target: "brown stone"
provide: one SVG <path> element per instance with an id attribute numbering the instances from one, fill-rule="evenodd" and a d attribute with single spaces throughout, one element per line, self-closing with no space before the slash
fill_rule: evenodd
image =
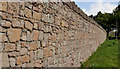
<path id="1" fill-rule="evenodd" d="M 2 21 L 1 26 L 3 27 L 7 27 L 7 28 L 11 27 L 11 23 L 8 21 Z"/>
<path id="2" fill-rule="evenodd" d="M 26 47 L 26 42 L 21 42 L 21 47 Z"/>
<path id="3" fill-rule="evenodd" d="M 68 23 L 62 20 L 61 22 L 61 26 L 66 27 L 68 27 Z"/>
<path id="4" fill-rule="evenodd" d="M 34 23 L 34 29 L 38 29 L 38 24 L 36 23 Z"/>
<path id="5" fill-rule="evenodd" d="M 6 53 L 2 53 L 0 60 L 1 60 L 1 57 L 2 59 L 1 63 L 2 61 L 2 67 L 9 67 L 9 63 L 8 54 Z"/>
<path id="6" fill-rule="evenodd" d="M 19 56 L 20 54 L 20 52 L 9 52 L 8 55 L 12 57 L 15 56 Z"/>
<path id="7" fill-rule="evenodd" d="M 31 31 L 32 31 L 33 27 L 33 26 L 30 22 L 26 21 L 25 22 L 25 28 Z"/>
<path id="8" fill-rule="evenodd" d="M 20 19 L 14 18 L 12 18 L 12 26 L 15 27 L 24 28 L 24 21 Z"/>
<path id="9" fill-rule="evenodd" d="M 21 65 L 22 63 L 22 57 L 18 56 L 17 59 L 17 65 Z"/>
<path id="10" fill-rule="evenodd" d="M 8 37 L 10 41 L 11 42 L 15 42 L 20 40 L 21 33 L 21 29 L 8 29 L 7 32 Z"/>
<path id="11" fill-rule="evenodd" d="M 5 11 L 7 11 L 7 2 L 0 2 L 0 10 Z"/>
<path id="12" fill-rule="evenodd" d="M 5 51 L 14 51 L 16 47 L 15 44 L 9 43 L 5 43 Z"/>
<path id="13" fill-rule="evenodd" d="M 32 50 L 36 50 L 37 48 L 37 47 L 36 43 L 30 43 L 29 49 Z"/>
<path id="14" fill-rule="evenodd" d="M 7 37 L 5 33 L 0 33 L 0 42 L 3 42 L 8 41 Z"/>
<path id="15" fill-rule="evenodd" d="M 44 24 L 45 23 L 42 22 L 38 23 L 38 28 L 39 30 L 43 30 L 44 28 Z"/>
<path id="16" fill-rule="evenodd" d="M 43 48 L 43 57 L 46 57 L 44 58 L 51 56 L 52 56 L 52 51 L 48 48 Z"/>
<path id="17" fill-rule="evenodd" d="M 28 55 L 24 55 L 22 58 L 23 63 L 29 62 L 30 61 L 30 57 Z"/>
<path id="18" fill-rule="evenodd" d="M 42 16 L 41 18 L 41 13 L 40 13 L 33 11 L 33 18 L 39 20 L 41 20 Z"/>
<path id="19" fill-rule="evenodd" d="M 38 40 L 39 36 L 39 31 L 34 30 L 33 33 L 33 40 Z"/>
<path id="20" fill-rule="evenodd" d="M 32 15 L 32 11 L 30 9 L 26 8 L 25 9 L 25 16 L 27 17 L 31 17 Z"/>

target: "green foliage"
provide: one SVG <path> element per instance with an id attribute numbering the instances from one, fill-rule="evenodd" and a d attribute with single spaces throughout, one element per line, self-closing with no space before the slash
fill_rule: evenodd
<path id="1" fill-rule="evenodd" d="M 97 50 L 97 51 L 93 53 L 91 57 L 84 63 L 83 63 L 82 67 L 84 68 L 85 67 L 118 67 L 118 40 L 114 39 L 116 40 L 111 40 L 107 39 Z"/>
<path id="2" fill-rule="evenodd" d="M 93 19 L 105 29 L 108 35 L 109 31 L 113 30 L 111 29 L 116 29 L 114 28 L 118 29 L 118 33 L 120 33 L 120 6 L 116 7 L 118 8 L 114 8 L 116 9 L 112 12 L 114 13 L 105 13 L 97 12 L 99 13 L 95 16 L 93 16 Z M 92 15 L 91 14 L 91 16 L 92 16 Z M 118 35 L 119 37 L 119 34 Z"/>

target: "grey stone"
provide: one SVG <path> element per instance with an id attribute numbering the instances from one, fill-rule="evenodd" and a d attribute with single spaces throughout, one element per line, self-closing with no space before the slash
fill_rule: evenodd
<path id="1" fill-rule="evenodd" d="M 3 44 L 1 42 L 0 44 L 0 52 L 2 52 L 3 48 Z"/>
<path id="2" fill-rule="evenodd" d="M 20 53 L 20 55 L 23 55 L 27 53 L 27 49 L 25 48 L 21 48 Z"/>
<path id="3" fill-rule="evenodd" d="M 41 40 L 42 42 L 43 38 L 43 32 L 41 30 L 39 33 L 39 40 Z"/>
<path id="4" fill-rule="evenodd" d="M 2 67 L 9 67 L 9 63 L 8 54 L 7 53 L 3 53 L 2 56 Z"/>
<path id="5" fill-rule="evenodd" d="M 21 46 L 18 42 L 17 44 L 17 51 L 20 51 L 21 47 Z"/>
<path id="6" fill-rule="evenodd" d="M 43 51 L 44 50 L 40 49 L 38 51 L 38 59 L 43 58 Z"/>
<path id="7" fill-rule="evenodd" d="M 16 62 L 14 58 L 10 58 L 10 65 L 11 67 L 15 67 L 15 62 Z"/>

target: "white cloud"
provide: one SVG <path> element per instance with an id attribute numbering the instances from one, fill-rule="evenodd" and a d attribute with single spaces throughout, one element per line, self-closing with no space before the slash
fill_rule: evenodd
<path id="1" fill-rule="evenodd" d="M 90 14 L 94 15 L 98 15 L 96 14 L 100 11 L 103 13 L 107 12 L 108 13 L 112 13 L 112 12 L 117 6 L 118 5 L 114 5 L 110 3 L 102 2 L 98 2 L 91 4 L 90 9 L 83 10 L 85 9 L 82 10 L 88 15 L 92 15 Z"/>

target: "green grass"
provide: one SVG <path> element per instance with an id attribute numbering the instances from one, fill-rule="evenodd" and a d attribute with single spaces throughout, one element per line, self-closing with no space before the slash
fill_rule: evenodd
<path id="1" fill-rule="evenodd" d="M 118 67 L 118 40 L 114 39 L 116 40 L 111 40 L 107 39 L 102 45 L 98 47 L 97 51 L 93 53 L 91 57 L 85 62 L 82 64 L 82 67 Z"/>

